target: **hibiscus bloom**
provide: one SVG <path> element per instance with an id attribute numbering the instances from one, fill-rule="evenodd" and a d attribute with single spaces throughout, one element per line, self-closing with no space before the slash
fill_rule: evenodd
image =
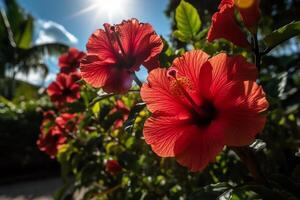
<path id="1" fill-rule="evenodd" d="M 120 113 L 121 117 L 115 120 L 114 125 L 113 123 L 113 128 L 114 130 L 119 128 L 123 126 L 123 124 L 128 118 L 129 113 L 130 111 L 128 107 L 126 106 L 122 100 L 117 100 L 116 103 L 115 107 L 110 111 L 110 113 L 111 115 L 116 113 Z"/>
<path id="2" fill-rule="evenodd" d="M 60 68 L 60 72 L 63 73 L 70 74 L 68 73 L 76 72 L 78 69 L 80 64 L 80 60 L 85 56 L 85 53 L 78 50 L 79 49 L 74 48 L 70 48 L 68 52 L 64 54 L 62 54 L 59 58 L 59 62 L 58 64 Z"/>
<path id="3" fill-rule="evenodd" d="M 160 68 L 152 70 L 148 77 L 148 83 L 143 84 L 141 91 L 141 97 L 153 115 L 145 122 L 144 129 L 144 133 L 145 141 L 150 144 L 154 152 L 162 157 L 175 157 L 178 162 L 192 171 L 197 171 L 201 170 L 218 155 L 225 145 L 232 146 L 243 146 L 252 143 L 258 133 L 263 129 L 266 119 L 264 112 L 268 109 L 268 104 L 261 86 L 256 85 L 257 71 L 255 65 L 248 63 L 243 56 L 236 56 L 230 57 L 223 53 L 210 58 L 207 54 L 199 50 L 186 53 L 181 57 L 175 59 L 172 66 L 169 70 Z"/>
<path id="4" fill-rule="evenodd" d="M 152 70 L 153 68 L 158 67 L 157 59 L 159 54 L 163 48 L 163 43 L 161 39 L 154 31 L 151 25 L 147 23 L 141 23 L 136 19 L 133 19 L 124 21 L 120 24 L 112 26 L 109 24 L 104 24 L 104 29 L 100 29 L 93 33 L 87 44 L 87 55 L 81 62 L 80 68 L 83 79 L 88 83 L 95 87 L 103 87 L 103 91 L 110 93 L 110 92 L 121 93 L 125 92 L 131 87 L 133 79 L 133 73 L 139 70 L 140 65 L 144 65 L 148 70 Z"/>
<path id="5" fill-rule="evenodd" d="M 66 138 L 61 132 L 57 126 L 53 126 L 49 128 L 51 129 L 40 129 L 42 130 L 38 140 L 37 143 L 38 148 L 42 151 L 48 154 L 51 158 L 55 158 L 59 149 L 62 145 L 66 143 Z"/>
<path id="6" fill-rule="evenodd" d="M 65 113 L 61 113 L 55 120 L 55 122 L 59 128 L 63 133 L 67 133 L 67 134 L 72 132 L 76 130 L 76 126 L 78 122 L 79 119 L 77 114 L 75 113 L 76 114 Z"/>
<path id="7" fill-rule="evenodd" d="M 212 18 L 212 23 L 207 36 L 207 40 L 210 42 L 214 41 L 213 40 L 222 38 L 232 42 L 234 44 L 245 48 L 249 48 L 251 46 L 250 45 L 245 34 L 241 29 L 237 23 L 236 20 L 234 12 L 235 12 L 234 0 L 222 0 L 219 6 L 219 11 L 214 14 Z"/>
<path id="8" fill-rule="evenodd" d="M 260 0 L 235 0 L 235 5 L 239 12 L 241 16 L 243 22 L 246 27 L 250 30 L 251 30 L 256 27 L 260 19 L 260 7 L 259 9 Z"/>
<path id="9" fill-rule="evenodd" d="M 80 98 L 80 85 L 76 82 L 79 78 L 77 74 L 74 74 L 68 75 L 61 73 L 57 75 L 56 80 L 57 81 L 52 82 L 48 87 L 47 92 L 52 102 L 58 105 L 62 105 L 67 102 L 67 103 L 71 103 L 75 101 Z"/>
<path id="10" fill-rule="evenodd" d="M 122 169 L 122 168 L 118 161 L 116 160 L 108 160 L 106 163 L 105 167 L 106 171 L 110 173 L 111 175 L 115 175 L 121 171 Z"/>

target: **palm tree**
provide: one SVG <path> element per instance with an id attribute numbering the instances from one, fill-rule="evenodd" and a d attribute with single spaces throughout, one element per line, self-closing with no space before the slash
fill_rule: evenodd
<path id="1" fill-rule="evenodd" d="M 46 77 L 48 73 L 48 68 L 43 59 L 45 55 L 58 55 L 68 50 L 68 45 L 57 43 L 50 43 L 38 45 L 33 45 L 34 23 L 34 18 L 30 15 L 24 12 L 24 10 L 17 4 L 16 0 L 4 0 L 5 9 L 1 9 L 0 22 L 0 85 L 6 86 L 3 91 L 0 90 L 0 95 L 3 95 L 9 98 L 12 98 L 14 92 L 15 82 L 15 77 L 17 73 L 22 73 L 26 75 L 32 70 L 42 72 L 42 76 Z"/>

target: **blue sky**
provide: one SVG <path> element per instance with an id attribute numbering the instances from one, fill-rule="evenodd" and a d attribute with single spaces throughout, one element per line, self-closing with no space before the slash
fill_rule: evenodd
<path id="1" fill-rule="evenodd" d="M 35 17 L 46 21 L 49 20 L 56 22 L 62 25 L 79 40 L 75 46 L 83 50 L 85 49 L 85 43 L 92 32 L 98 28 L 102 28 L 102 24 L 106 22 L 119 23 L 122 19 L 126 19 L 134 17 L 143 22 L 148 22 L 153 25 L 157 33 L 166 36 L 169 34 L 170 24 L 163 12 L 167 5 L 168 0 L 17 0 L 21 5 Z M 121 3 L 121 5 L 116 6 L 117 8 L 110 9 L 107 6 L 103 11 L 101 3 L 117 1 L 115 3 Z M 96 4 L 97 2 L 100 5 L 84 13 L 84 10 Z"/>
<path id="2" fill-rule="evenodd" d="M 71 45 L 85 51 L 86 43 L 90 35 L 97 29 L 102 28 L 103 23 L 120 23 L 123 19 L 136 18 L 143 22 L 148 22 L 153 26 L 157 33 L 167 38 L 170 33 L 170 23 L 164 12 L 168 4 L 168 0 L 17 0 L 26 11 L 32 14 L 35 18 L 39 20 L 38 26 L 44 28 L 53 25 L 53 22 L 57 23 L 63 26 L 65 30 L 73 35 L 77 41 Z M 55 79 L 56 74 L 58 71 L 57 60 L 51 59 L 47 59 L 47 63 L 50 68 L 50 73 L 46 79 L 45 83 L 48 84 Z M 43 82 L 40 76 L 36 73 L 32 73 L 27 77 L 22 77 L 22 74 L 19 78 L 35 84 L 39 84 Z M 142 69 L 137 75 L 142 79 L 146 79 L 146 70 Z M 48 29 L 45 31 L 49 33 Z M 56 33 L 54 30 L 54 36 Z"/>

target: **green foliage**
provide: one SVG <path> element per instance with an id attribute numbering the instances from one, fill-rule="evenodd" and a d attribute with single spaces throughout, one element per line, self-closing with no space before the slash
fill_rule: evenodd
<path id="1" fill-rule="evenodd" d="M 15 0 L 5 0 L 4 5 L 6 9 L 1 9 L 0 24 L 0 80 L 6 78 L 11 78 L 7 88 L 4 92 L 0 90 L 0 94 L 12 99 L 15 92 L 15 78 L 16 74 L 21 73 L 28 75 L 29 71 L 33 70 L 37 72 L 41 72 L 41 75 L 45 77 L 48 72 L 48 68 L 43 59 L 45 55 L 58 55 L 68 50 L 68 46 L 60 43 L 56 43 L 37 45 L 33 45 L 34 23 L 34 18 L 30 15 L 24 12 L 24 11 Z M 8 70 L 12 75 L 8 77 L 4 77 Z"/>
<path id="2" fill-rule="evenodd" d="M 16 40 L 17 45 L 20 49 L 21 48 L 25 49 L 31 46 L 33 37 L 34 22 L 34 19 L 30 16 L 22 25 L 22 30 L 19 30 L 19 34 L 17 39 Z"/>
<path id="3" fill-rule="evenodd" d="M 200 37 L 201 33 L 200 32 L 200 36 L 198 35 L 201 27 L 201 21 L 197 11 L 191 4 L 186 2 L 182 0 L 176 10 L 175 16 L 177 28 L 178 29 L 173 32 L 174 37 L 178 38 L 180 41 L 185 42 L 189 42 L 195 40 L 195 38 Z"/>
<path id="4" fill-rule="evenodd" d="M 165 39 L 163 50 L 159 57 L 162 66 L 167 68 L 171 66 L 173 60 L 191 48 L 203 50 L 212 55 L 218 54 L 223 51 L 232 55 L 242 55 L 247 58 L 249 62 L 261 64 L 258 83 L 263 86 L 270 104 L 267 122 L 264 130 L 249 147 L 238 148 L 226 147 L 202 173 L 192 173 L 180 165 L 172 158 L 159 158 L 145 142 L 143 135 L 143 125 L 149 114 L 141 100 L 137 86 L 133 88 L 126 94 L 119 95 L 106 93 L 97 90 L 81 82 L 81 99 L 76 102 L 69 104 L 62 110 L 56 109 L 56 113 L 65 112 L 76 113 L 81 116 L 80 121 L 76 126 L 76 130 L 68 135 L 67 143 L 61 146 L 57 155 L 65 185 L 53 195 L 55 199 L 72 199 L 75 192 L 83 191 L 82 199 L 231 199 L 235 200 L 258 199 L 299 199 L 300 181 L 300 166 L 299 147 L 300 135 L 299 128 L 300 84 L 299 55 L 293 52 L 289 55 L 282 55 L 275 51 L 273 54 L 264 55 L 269 52 L 259 52 L 261 48 L 257 48 L 258 52 L 235 47 L 230 42 L 223 40 L 209 44 L 205 39 L 209 28 L 210 21 L 200 21 L 200 15 L 205 13 L 204 20 L 213 13 L 198 12 L 201 8 L 195 7 L 190 3 L 182 0 L 172 11 L 175 15 L 176 23 L 176 29 L 172 35 L 181 41 L 180 45 L 171 45 Z M 36 101 L 24 101 L 17 99 L 12 102 L 4 98 L 0 98 L 0 116 L 3 132 L 7 132 L 6 125 L 16 124 L 21 121 L 26 124 L 34 120 L 27 113 L 35 113 L 39 110 L 54 109 L 45 96 Z M 21 61 L 28 61 L 28 67 L 32 67 L 34 62 L 39 59 L 45 50 L 51 50 L 55 53 L 64 51 L 65 45 L 52 44 L 30 47 L 30 37 L 24 32 L 30 32 L 32 25 L 27 21 L 19 33 L 25 37 L 14 36 L 19 38 L 17 51 L 22 57 Z M 259 32 L 264 39 L 258 41 L 257 45 L 265 42 L 269 50 L 278 45 L 285 52 L 282 42 L 299 33 L 299 21 L 287 25 L 266 36 L 267 30 L 271 30 L 272 18 L 267 24 L 264 16 Z M 112 159 L 117 160 L 122 168 L 119 173 L 113 174 L 106 169 L 106 162 Z M 24 94 L 31 87 L 23 85 L 17 92 L 23 99 L 36 98 L 37 94 L 34 87 L 28 96 Z M 6 12 L 9 20 L 13 15 L 18 19 L 22 19 L 23 13 L 15 8 L 15 4 L 10 4 Z M 7 39 L 1 45 L 8 45 L 8 38 L 4 28 L 0 26 L 0 38 Z M 126 112 L 116 108 L 116 103 L 119 99 L 124 103 Z M 11 29 L 15 32 L 20 25 L 17 21 L 11 23 Z M 14 64 L 10 56 L 1 56 L 6 59 L 4 63 Z M 212 1 L 199 1 L 212 4 L 216 3 Z M 254 36 L 246 32 L 250 38 Z M 121 126 L 116 125 L 121 121 Z M 21 20 L 25 22 L 28 18 Z M 7 54 L 3 51 L 1 55 Z"/>
<path id="5" fill-rule="evenodd" d="M 296 22 L 292 22 L 274 31 L 263 39 L 268 49 L 272 49 L 278 45 L 291 38 L 300 34 L 300 21 L 294 21 Z"/>

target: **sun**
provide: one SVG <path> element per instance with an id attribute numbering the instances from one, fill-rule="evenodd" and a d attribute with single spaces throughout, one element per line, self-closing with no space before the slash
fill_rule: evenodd
<path id="1" fill-rule="evenodd" d="M 99 1 L 99 7 L 102 7 L 103 11 L 106 11 L 113 14 L 120 14 L 118 13 L 122 12 L 121 5 L 124 4 L 124 0 L 96 0 L 94 1 Z"/>
<path id="2" fill-rule="evenodd" d="M 92 12 L 99 17 L 107 17 L 109 22 L 111 22 L 114 18 L 118 17 L 122 17 L 126 15 L 126 10 L 128 10 L 128 2 L 131 0 L 89 0 L 87 1 L 89 5 L 81 10 L 75 14 L 74 13 L 73 17 L 82 15 L 88 13 Z"/>

